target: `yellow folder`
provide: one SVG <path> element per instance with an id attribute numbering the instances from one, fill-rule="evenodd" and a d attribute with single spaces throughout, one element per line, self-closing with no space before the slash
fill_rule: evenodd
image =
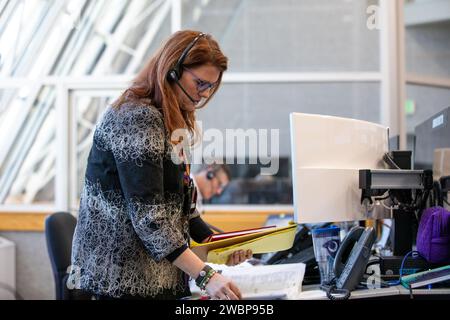
<path id="1" fill-rule="evenodd" d="M 228 261 L 228 256 L 232 253 L 239 250 L 252 250 L 253 254 L 259 254 L 286 250 L 292 247 L 294 241 L 297 225 L 293 221 L 286 227 L 276 228 L 259 232 L 254 234 L 244 235 L 213 242 L 200 244 L 193 241 L 191 241 L 191 248 L 202 260 L 217 264 L 224 264 Z"/>

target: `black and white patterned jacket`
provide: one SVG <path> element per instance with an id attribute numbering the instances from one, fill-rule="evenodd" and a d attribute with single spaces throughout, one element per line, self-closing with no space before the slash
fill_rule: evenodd
<path id="1" fill-rule="evenodd" d="M 95 294 L 119 297 L 126 295 L 136 295 L 144 297 L 153 297 L 169 290 L 175 294 L 186 290 L 186 282 L 183 273 L 171 263 L 188 247 L 189 233 L 195 241 L 200 242 L 212 233 L 198 215 L 189 216 L 182 212 L 183 194 L 182 178 L 184 170 L 183 165 L 175 164 L 171 159 L 172 146 L 161 113 L 154 107 L 148 104 L 127 102 L 119 108 L 108 107 L 96 127 L 93 144 L 88 160 L 84 186 L 80 201 L 79 215 L 72 246 L 72 265 L 69 281 L 77 288 L 89 291 Z"/>

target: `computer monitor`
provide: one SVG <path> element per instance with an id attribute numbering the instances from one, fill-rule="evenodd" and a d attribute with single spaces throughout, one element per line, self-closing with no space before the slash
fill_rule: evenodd
<path id="1" fill-rule="evenodd" d="M 386 214 L 385 210 L 368 213 L 361 205 L 361 191 L 359 187 L 359 169 L 386 169 L 383 160 L 383 156 L 388 150 L 388 128 L 381 125 L 359 120 L 320 115 L 296 113 L 291 113 L 290 118 L 294 216 L 297 223 L 337 222 L 384 218 Z"/>
<path id="2" fill-rule="evenodd" d="M 445 108 L 445 109 L 429 118 L 415 127 L 414 165 L 414 169 L 433 169 L 434 153 L 436 149 L 445 148 L 450 148 L 450 107 Z"/>

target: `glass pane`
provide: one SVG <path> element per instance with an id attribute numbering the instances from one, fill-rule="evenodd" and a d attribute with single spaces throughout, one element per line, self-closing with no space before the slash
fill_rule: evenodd
<path id="1" fill-rule="evenodd" d="M 17 90 L 1 90 L 0 133 L 3 137 L 8 135 L 8 139 L 2 139 L 0 145 L 0 203 L 9 205 L 16 204 L 35 204 L 46 205 L 53 204 L 54 198 L 55 152 L 55 90 L 50 87 L 44 87 L 39 90 L 28 86 Z"/>
<path id="2" fill-rule="evenodd" d="M 170 32 L 170 1 L 148 0 L 131 1 L 116 0 L 112 1 L 106 1 L 96 19 L 99 21 L 95 24 L 89 23 L 89 19 L 80 18 L 79 32 L 83 32 L 83 28 L 91 29 L 88 35 L 78 47 L 80 55 L 76 56 L 70 75 L 89 75 L 132 74 L 136 73 L 143 60 L 149 58 L 145 54 L 149 52 L 153 53 L 156 47 L 160 45 L 161 40 L 169 36 Z M 69 59 L 74 53 L 68 50 L 67 55 Z M 70 39 L 76 44 L 77 39 Z"/>
<path id="3" fill-rule="evenodd" d="M 310 71 L 379 71 L 379 33 L 377 29 L 369 30 L 367 23 L 370 16 L 367 12 L 369 6 L 378 4 L 378 1 L 342 0 L 281 0 L 277 1 L 263 0 L 217 0 L 213 1 L 185 0 L 183 4 L 183 16 L 182 27 L 211 33 L 219 42 L 224 52 L 230 59 L 230 70 L 238 72 L 276 71 L 281 72 Z"/>
<path id="4" fill-rule="evenodd" d="M 137 69 L 134 70 L 135 73 L 138 73 L 147 63 L 147 62 L 160 47 L 163 43 L 171 34 L 171 20 L 169 19 L 165 19 L 161 24 L 159 31 L 155 34 L 152 43 L 151 43 L 146 51 L 145 55 Z"/>
<path id="5" fill-rule="evenodd" d="M 125 73 L 134 74 L 137 68 L 160 43 L 162 38 L 166 38 L 170 33 L 170 0 L 97 0 L 93 1 L 83 0 L 51 1 L 36 0 L 32 1 L 9 1 L 0 13 L 0 76 L 29 76 L 35 78 L 49 75 L 74 76 L 120 74 Z"/>
<path id="6" fill-rule="evenodd" d="M 269 204 L 292 205 L 293 199 L 291 172 L 291 164 L 288 157 L 279 157 L 279 169 L 276 175 L 272 176 L 261 176 L 261 165 L 257 164 L 249 164 L 249 160 L 246 158 L 246 164 L 228 164 L 227 166 L 231 174 L 231 180 L 220 195 L 216 195 L 208 200 L 203 199 L 203 203 L 208 204 L 244 204 L 256 205 Z"/>
<path id="7" fill-rule="evenodd" d="M 406 71 L 412 73 L 431 76 L 442 77 L 450 77 L 450 15 L 447 1 L 436 1 L 425 0 L 421 1 L 416 1 L 406 2 L 405 7 L 405 26 L 406 30 L 405 34 L 406 50 Z M 445 10 L 441 9 L 445 6 Z M 444 18 L 445 14 L 448 17 Z"/>
<path id="8" fill-rule="evenodd" d="M 19 64 L 24 57 L 27 50 L 32 50 L 31 45 L 36 35 L 36 30 L 40 28 L 42 22 L 49 10 L 49 5 L 48 1 L 42 0 L 37 0 L 33 1 L 9 1 L 2 9 L 0 13 L 0 44 L 0 74 L 4 76 L 9 76 L 18 72 Z"/>
<path id="9" fill-rule="evenodd" d="M 204 131 L 210 129 L 217 129 L 225 134 L 225 129 L 278 129 L 280 133 L 280 156 L 290 156 L 289 113 L 298 112 L 346 117 L 380 123 L 380 84 L 362 83 L 275 83 L 273 84 L 223 84 L 215 97 L 207 107 L 197 112 L 197 117 L 202 123 Z"/>
<path id="10" fill-rule="evenodd" d="M 414 134 L 415 127 L 439 112 L 448 107 L 450 107 L 450 89 L 429 87 L 414 85 L 407 85 L 406 95 L 407 94 L 408 103 L 413 106 L 410 112 L 407 113 L 407 130 L 408 134 Z"/>
<path id="11" fill-rule="evenodd" d="M 227 162 L 233 178 L 222 194 L 211 199 L 208 203 L 217 204 L 292 204 L 292 191 L 290 155 L 290 134 L 289 113 L 294 112 L 320 114 L 353 118 L 380 123 L 380 84 L 358 83 L 322 83 L 318 84 L 292 83 L 284 84 L 225 84 L 207 107 L 198 111 L 198 118 L 201 122 L 204 140 L 200 150 L 196 150 L 196 157 L 201 154 L 204 159 L 210 159 L 218 136 L 223 137 L 222 148 L 213 154 L 233 158 Z M 228 149 L 232 132 L 236 133 L 236 129 L 241 129 L 250 137 L 252 132 L 256 135 L 257 143 L 268 143 L 267 152 L 258 148 L 255 160 L 255 153 L 250 146 L 251 139 L 233 142 L 234 144 L 245 143 L 245 153 L 236 153 L 235 147 Z M 261 174 L 261 166 L 276 174 L 269 176 Z M 267 135 L 260 135 L 260 129 L 267 129 Z M 274 131 L 279 132 L 279 138 L 268 133 Z M 234 150 L 235 153 L 229 154 L 229 150 Z M 246 164 L 239 164 L 238 159 Z"/>
<path id="12" fill-rule="evenodd" d="M 414 152 L 417 150 L 417 156 L 415 155 L 415 165 L 418 169 L 422 168 L 433 169 L 434 149 L 439 147 L 440 148 L 449 146 L 448 142 L 444 142 L 449 140 L 448 133 L 444 127 L 448 127 L 448 119 L 442 119 L 443 130 L 433 129 L 431 120 L 429 124 L 430 130 L 423 129 L 429 125 L 423 123 L 439 113 L 445 109 L 450 107 L 450 89 L 429 87 L 413 85 L 407 85 L 407 92 L 408 102 L 409 106 L 407 114 L 407 130 L 410 143 L 408 148 Z M 414 143 L 416 127 L 422 124 L 422 129 L 420 131 L 422 134 L 418 142 Z"/>

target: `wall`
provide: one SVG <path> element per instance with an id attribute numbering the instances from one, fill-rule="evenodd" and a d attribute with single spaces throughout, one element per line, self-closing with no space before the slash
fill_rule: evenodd
<path id="1" fill-rule="evenodd" d="M 54 282 L 46 246 L 45 237 L 44 233 L 38 232 L 0 232 L 0 236 L 14 242 L 16 246 L 16 286 L 18 294 L 26 300 L 51 300 L 55 298 L 54 287 Z"/>

